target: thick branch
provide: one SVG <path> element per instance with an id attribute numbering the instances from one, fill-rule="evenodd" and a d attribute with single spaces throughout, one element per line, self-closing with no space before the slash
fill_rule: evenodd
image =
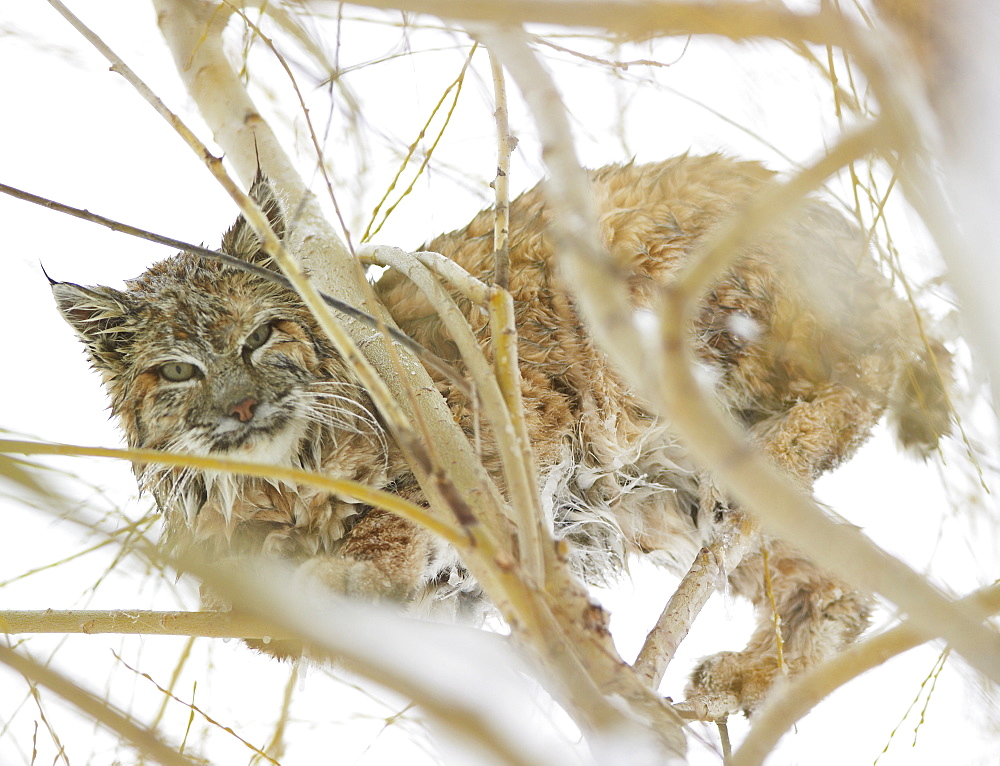
<path id="1" fill-rule="evenodd" d="M 527 23 L 550 24 L 580 28 L 600 28 L 628 38 L 643 40 L 656 36 L 700 34 L 718 35 L 740 40 L 762 37 L 838 45 L 845 40 L 846 19 L 825 3 L 816 13 L 796 13 L 770 2 L 715 1 L 710 3 L 669 1 L 639 2 L 631 0 L 507 0 L 501 3 L 494 0 L 354 0 L 355 4 L 376 8 L 428 14 L 469 24 L 493 23 L 499 25 L 518 25 Z M 328 4 L 322 0 L 315 5 Z"/>
<path id="2" fill-rule="evenodd" d="M 668 666 L 681 643 L 710 597 L 733 569 L 738 565 L 757 537 L 756 525 L 743 514 L 733 511 L 716 533 L 709 547 L 703 548 L 665 607 L 653 629 L 648 635 L 633 667 L 638 674 L 654 689 L 658 687 Z"/>

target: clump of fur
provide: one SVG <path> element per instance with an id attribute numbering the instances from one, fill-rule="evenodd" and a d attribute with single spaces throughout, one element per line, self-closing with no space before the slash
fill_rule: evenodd
<path id="1" fill-rule="evenodd" d="M 906 362 L 901 372 L 899 383 L 890 407 L 889 418 L 901 446 L 923 457 L 929 456 L 938 446 L 940 439 L 951 432 L 951 408 L 949 403 L 947 386 L 952 376 L 952 356 L 939 341 L 931 339 L 925 348 L 918 349 L 918 355 Z"/>

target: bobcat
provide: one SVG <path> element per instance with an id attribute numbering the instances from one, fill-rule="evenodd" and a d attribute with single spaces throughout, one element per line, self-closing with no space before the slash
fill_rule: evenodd
<path id="1" fill-rule="evenodd" d="M 421 491 L 365 391 L 294 293 L 269 281 L 194 254 L 182 253 L 156 264 L 121 290 L 55 282 L 52 286 L 59 310 L 85 342 L 91 362 L 101 373 L 130 446 L 235 457 L 309 469 L 374 485 L 423 503 Z M 708 295 L 691 330 L 700 363 L 712 375 L 719 398 L 765 452 L 803 487 L 853 454 L 888 408 L 904 443 L 930 449 L 949 428 L 940 370 L 949 358 L 941 345 L 921 341 L 911 307 L 896 298 L 858 230 L 822 201 L 808 201 L 794 218 L 755 240 Z M 617 376 L 589 336 L 555 270 L 544 190 L 540 185 L 510 206 L 510 289 L 515 302 L 525 412 L 542 490 L 556 537 L 567 541 L 577 570 L 590 581 L 610 577 L 636 551 L 683 572 L 725 517 L 728 505 L 669 432 Z M 292 560 L 339 590 L 374 598 L 475 605 L 485 599 L 452 550 L 425 530 L 389 513 L 319 491 L 248 478 L 145 465 L 136 468 L 140 486 L 151 492 L 164 514 L 167 541 L 227 558 L 259 553 Z M 650 306 L 658 286 L 668 283 L 703 238 L 774 179 L 764 166 L 714 155 L 608 167 L 590 173 L 608 256 L 632 275 L 629 284 L 636 308 Z M 778 669 L 772 607 L 765 594 L 763 559 L 767 549 L 788 671 L 795 673 L 853 640 L 868 624 L 869 598 L 829 576 L 783 541 L 763 537 L 730 576 L 732 590 L 756 604 L 760 622 L 746 649 L 705 658 L 692 674 L 689 694 L 732 692 L 747 713 L 758 705 Z M 461 360 L 434 310 L 401 274 L 389 271 L 374 288 L 404 333 L 461 369 Z M 492 212 L 487 209 L 462 230 L 441 236 L 426 245 L 487 280 L 492 266 Z M 273 268 L 242 216 L 224 236 L 221 250 L 233 256 Z M 260 176 L 251 191 L 281 237 L 288 225 L 268 180 Z M 461 392 L 441 378 L 438 385 L 459 423 L 472 433 L 476 413 Z M 480 447 L 486 468 L 498 472 L 497 448 L 486 431 Z M 473 329 L 483 329 L 486 319 L 459 298 Z"/>

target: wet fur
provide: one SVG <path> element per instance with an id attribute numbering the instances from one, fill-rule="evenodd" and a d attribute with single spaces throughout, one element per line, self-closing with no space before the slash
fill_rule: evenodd
<path id="1" fill-rule="evenodd" d="M 121 291 L 56 283 L 53 288 L 60 309 L 87 344 L 91 359 L 102 374 L 130 445 L 245 458 L 307 468 L 391 489 L 419 503 L 423 495 L 365 392 L 295 296 L 271 283 L 194 255 L 182 254 L 160 262 Z M 728 409 L 767 454 L 805 488 L 855 452 L 891 404 L 905 442 L 931 447 L 948 425 L 940 379 L 927 371 L 944 364 L 946 353 L 921 343 L 910 307 L 897 299 L 876 266 L 860 233 L 827 205 L 811 200 L 794 219 L 755 241 L 711 292 L 692 331 L 699 359 Z M 544 499 L 556 536 L 569 541 L 576 570 L 593 582 L 618 573 L 632 552 L 684 572 L 729 507 L 727 501 L 690 461 L 665 424 L 656 420 L 614 372 L 585 330 L 557 274 L 544 191 L 540 186 L 512 203 L 510 289 L 515 301 L 525 411 Z M 140 484 L 155 495 L 165 516 L 168 543 L 233 557 L 262 552 L 291 560 L 332 587 L 362 596 L 474 610 L 483 597 L 448 546 L 399 518 L 320 491 L 254 479 L 137 465 Z M 604 243 L 610 256 L 633 276 L 628 283 L 637 309 L 648 306 L 703 238 L 773 179 L 761 165 L 711 156 L 678 158 L 651 165 L 610 166 L 591 173 Z M 760 623 L 745 651 L 708 657 L 693 673 L 690 693 L 733 692 L 747 711 L 758 705 L 777 671 L 773 617 L 763 586 L 762 550 L 767 547 L 788 668 L 800 671 L 855 638 L 868 623 L 868 598 L 828 576 L 783 542 L 765 539 L 731 575 L 732 589 L 757 605 Z M 462 362 L 432 308 L 403 276 L 389 271 L 375 288 L 403 331 L 459 368 Z M 484 211 L 465 229 L 438 237 L 424 248 L 442 253 L 485 279 L 492 269 L 492 212 Z M 462 393 L 442 379 L 437 381 L 457 420 L 470 433 L 480 430 L 484 465 L 499 478 L 497 447 Z M 225 252 L 266 265 L 257 239 L 241 219 L 223 238 Z M 180 383 L 165 381 L 159 367 L 172 359 L 198 365 L 200 376 Z M 278 229 L 283 226 L 280 207 L 265 181 L 252 190 Z M 485 339 L 486 318 L 458 297 L 474 330 Z M 262 347 L 248 351 L 248 335 L 266 323 L 272 334 Z M 248 423 L 233 416 L 233 402 L 254 400 L 256 409 Z"/>

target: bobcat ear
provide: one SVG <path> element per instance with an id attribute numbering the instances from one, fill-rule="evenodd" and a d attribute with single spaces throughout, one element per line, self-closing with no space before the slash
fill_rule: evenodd
<path id="1" fill-rule="evenodd" d="M 273 268 L 270 257 L 261 251 L 261 241 L 241 214 L 235 223 L 223 236 L 221 248 L 223 252 L 250 262 Z M 283 239 L 286 232 L 286 225 L 281 203 L 274 188 L 262 171 L 258 170 L 257 174 L 249 192 L 250 196 L 261 208 L 278 238 Z"/>
<path id="2" fill-rule="evenodd" d="M 133 335 L 129 318 L 135 314 L 132 303 L 127 294 L 108 287 L 84 287 L 70 283 L 53 281 L 49 279 L 58 310 L 81 338 L 87 347 L 92 364 L 99 370 L 113 372 L 121 369 L 124 348 Z"/>

